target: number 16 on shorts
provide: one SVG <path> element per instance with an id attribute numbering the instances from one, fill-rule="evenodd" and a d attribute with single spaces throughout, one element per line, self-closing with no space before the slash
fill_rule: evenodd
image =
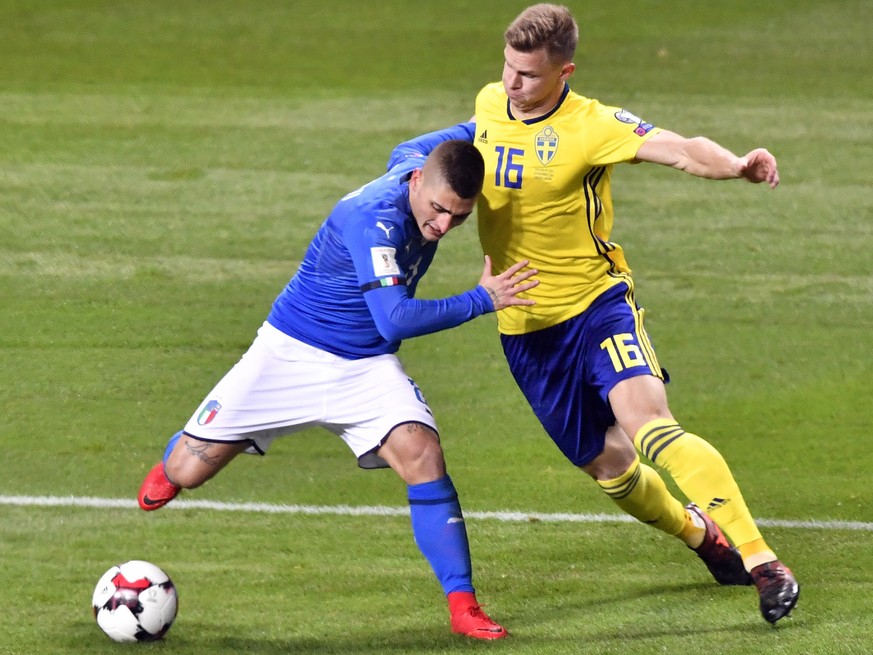
<path id="1" fill-rule="evenodd" d="M 600 343 L 600 348 L 608 353 L 613 366 L 616 372 L 621 372 L 627 369 L 640 366 L 650 366 L 643 354 L 641 349 L 636 342 L 636 336 L 631 333 L 622 333 L 611 336 Z"/>

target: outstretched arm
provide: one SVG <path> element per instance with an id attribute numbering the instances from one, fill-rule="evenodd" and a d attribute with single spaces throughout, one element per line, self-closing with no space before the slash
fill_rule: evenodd
<path id="1" fill-rule="evenodd" d="M 525 260 L 514 265 L 496 276 L 491 273 L 491 258 L 486 256 L 482 276 L 477 287 L 456 296 L 432 300 L 411 298 L 403 285 L 374 288 L 365 293 L 365 299 L 380 333 L 387 341 L 398 341 L 455 327 L 486 313 L 500 310 L 512 305 L 534 305 L 534 300 L 519 298 L 519 294 L 536 286 L 540 282 L 529 279 L 539 271 L 535 269 L 522 270 L 530 263 Z"/>
<path id="2" fill-rule="evenodd" d="M 391 170 L 397 164 L 410 157 L 425 158 L 437 146 L 444 141 L 452 139 L 459 139 L 472 142 L 476 126 L 470 122 L 457 124 L 451 127 L 421 135 L 398 145 L 392 152 L 387 165 L 387 170 Z"/>
<path id="3" fill-rule="evenodd" d="M 672 132 L 664 130 L 653 136 L 641 145 L 635 160 L 662 164 L 684 171 L 696 176 L 712 179 L 729 179 L 744 178 L 753 183 L 766 182 L 772 189 L 780 183 L 776 159 L 770 152 L 763 148 L 754 149 L 740 158 L 710 139 L 703 137 L 686 138 Z"/>

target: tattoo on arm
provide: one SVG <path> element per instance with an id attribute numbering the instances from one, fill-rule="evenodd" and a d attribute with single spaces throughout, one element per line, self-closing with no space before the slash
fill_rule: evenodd
<path id="1" fill-rule="evenodd" d="M 491 288 L 487 287 L 485 287 L 487 292 L 492 300 L 492 304 L 496 307 L 498 306 L 498 296 L 495 290 Z"/>

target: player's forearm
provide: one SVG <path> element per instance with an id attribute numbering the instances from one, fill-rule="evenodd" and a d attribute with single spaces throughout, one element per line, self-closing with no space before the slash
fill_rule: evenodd
<path id="1" fill-rule="evenodd" d="M 452 139 L 459 139 L 472 142 L 475 128 L 473 123 L 460 123 L 454 126 L 422 135 L 398 145 L 391 154 L 387 167 L 388 171 L 407 157 L 425 157 L 442 142 Z"/>
<path id="2" fill-rule="evenodd" d="M 399 296 L 399 287 L 378 289 L 368 292 L 366 299 L 377 328 L 384 338 L 389 341 L 398 341 L 455 327 L 486 313 L 494 311 L 493 303 L 486 289 L 479 287 L 455 296 L 441 299 L 423 300 Z"/>
<path id="3" fill-rule="evenodd" d="M 742 164 L 741 159 L 725 148 L 705 137 L 695 137 L 685 140 L 679 158 L 674 167 L 696 176 L 711 179 L 733 179 L 741 177 Z"/>

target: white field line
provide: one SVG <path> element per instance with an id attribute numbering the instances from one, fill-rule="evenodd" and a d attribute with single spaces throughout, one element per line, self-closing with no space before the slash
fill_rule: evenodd
<path id="1" fill-rule="evenodd" d="M 231 503 L 202 500 L 189 500 L 177 499 L 167 506 L 168 509 L 197 509 L 276 514 L 332 515 L 343 516 L 409 516 L 408 507 L 368 506 L 349 506 L 345 505 L 327 506 L 293 505 L 258 503 Z M 596 523 L 635 522 L 629 515 L 597 513 L 586 514 L 521 512 L 515 511 L 490 511 L 486 512 L 464 511 L 465 518 L 495 520 L 505 522 L 551 522 Z M 92 497 L 54 496 L 14 496 L 0 495 L 0 505 L 13 506 L 105 508 L 136 509 L 136 500 Z M 757 523 L 763 527 L 806 529 L 873 531 L 873 523 L 853 521 L 757 519 Z"/>

